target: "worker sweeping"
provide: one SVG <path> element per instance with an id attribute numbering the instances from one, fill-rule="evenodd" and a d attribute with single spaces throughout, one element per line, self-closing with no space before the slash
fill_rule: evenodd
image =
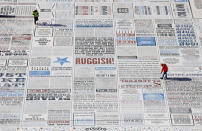
<path id="1" fill-rule="evenodd" d="M 32 14 L 34 16 L 34 20 L 35 26 L 37 21 L 38 21 L 39 13 L 37 10 L 34 10 Z"/>
<path id="2" fill-rule="evenodd" d="M 162 63 L 160 65 L 162 67 L 162 69 L 160 74 L 162 74 L 162 75 L 160 79 L 167 79 L 168 66 L 166 64 Z M 163 73 L 163 74 L 162 73 Z"/>

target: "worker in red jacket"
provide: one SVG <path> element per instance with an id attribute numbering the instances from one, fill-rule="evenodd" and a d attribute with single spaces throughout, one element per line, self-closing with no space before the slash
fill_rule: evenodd
<path id="1" fill-rule="evenodd" d="M 160 65 L 162 67 L 162 69 L 160 74 L 162 74 L 162 75 L 160 79 L 167 79 L 168 66 L 166 64 L 162 63 Z M 162 73 L 163 73 L 163 74 Z"/>

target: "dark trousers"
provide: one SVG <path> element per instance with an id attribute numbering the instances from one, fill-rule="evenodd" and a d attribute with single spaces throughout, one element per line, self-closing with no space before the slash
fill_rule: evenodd
<path id="1" fill-rule="evenodd" d="M 166 72 L 162 72 L 164 73 L 162 74 L 161 79 L 167 79 L 167 70 Z"/>
<path id="2" fill-rule="evenodd" d="M 38 22 L 38 17 L 34 17 L 34 22 L 36 25 L 37 20 Z"/>

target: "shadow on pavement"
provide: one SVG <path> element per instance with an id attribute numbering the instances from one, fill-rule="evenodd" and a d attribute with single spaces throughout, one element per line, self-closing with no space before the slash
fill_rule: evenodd
<path id="1" fill-rule="evenodd" d="M 57 24 L 53 24 L 41 23 L 37 23 L 38 26 L 59 26 L 63 27 L 67 25 Z"/>
<path id="2" fill-rule="evenodd" d="M 15 16 L 9 15 L 0 15 L 0 18 L 15 18 Z"/>
<path id="3" fill-rule="evenodd" d="M 183 77 L 184 78 L 167 78 L 167 80 L 178 81 L 191 81 L 192 79 L 191 78 L 187 78 Z"/>

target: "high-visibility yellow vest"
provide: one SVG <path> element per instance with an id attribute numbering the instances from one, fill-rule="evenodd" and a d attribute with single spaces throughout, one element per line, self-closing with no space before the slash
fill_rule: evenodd
<path id="1" fill-rule="evenodd" d="M 33 13 L 32 13 L 34 17 L 39 17 L 39 13 L 37 11 L 33 11 Z"/>

